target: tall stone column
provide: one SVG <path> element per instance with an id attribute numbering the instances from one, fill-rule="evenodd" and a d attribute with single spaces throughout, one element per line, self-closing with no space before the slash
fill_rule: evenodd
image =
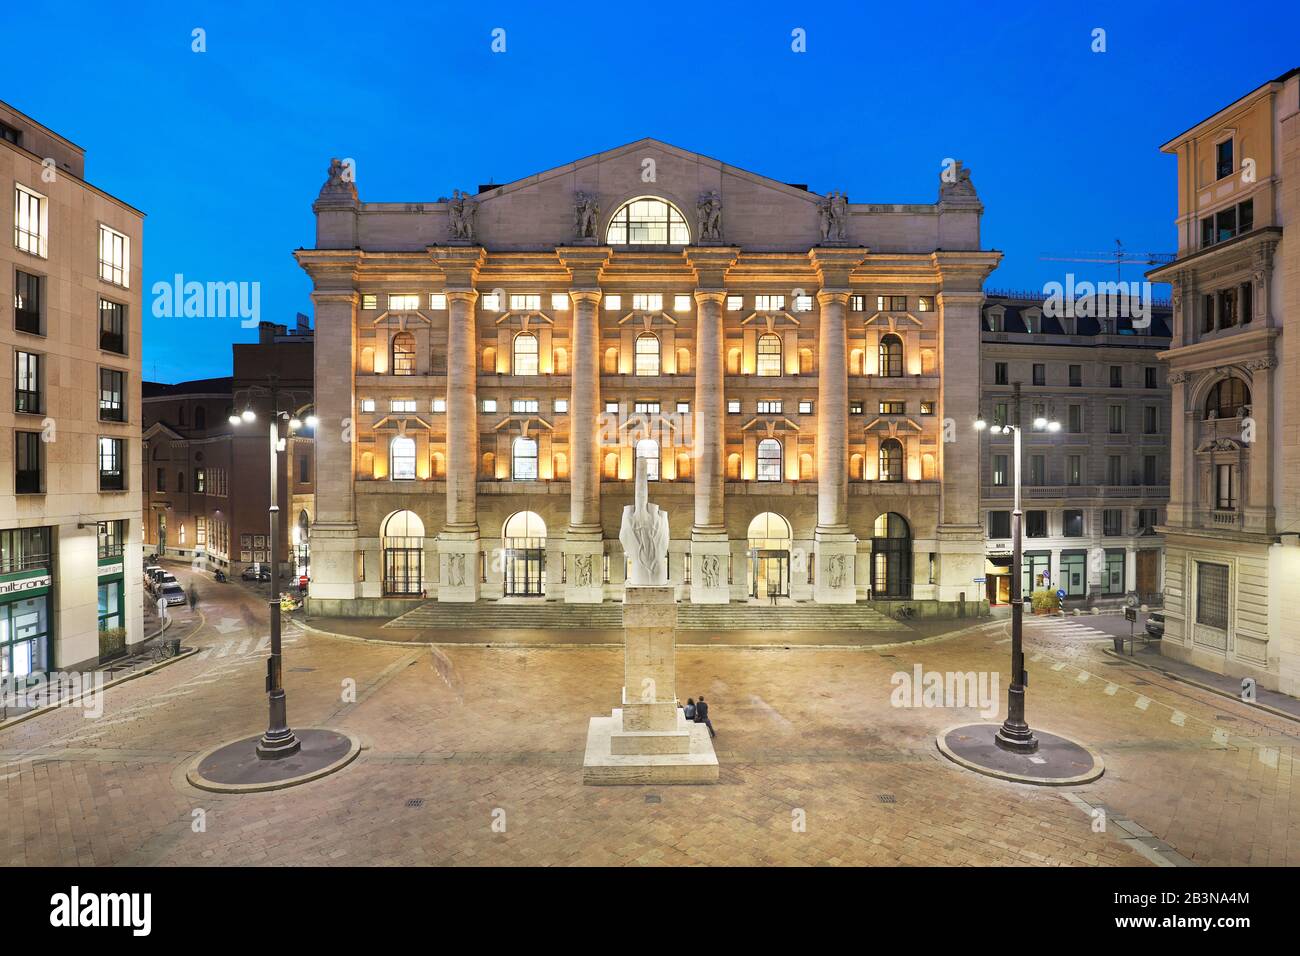
<path id="1" fill-rule="evenodd" d="M 1189 466 L 1192 450 L 1195 446 L 1195 421 L 1186 411 L 1187 372 L 1180 370 L 1169 370 L 1167 378 L 1171 390 L 1170 413 L 1170 490 L 1165 521 L 1167 525 L 1176 527 L 1190 524 L 1196 508 L 1194 475 Z"/>
<path id="2" fill-rule="evenodd" d="M 601 272 L 611 253 L 609 247 L 557 247 L 556 254 L 571 275 L 570 379 L 569 446 L 570 518 L 565 534 L 562 560 L 567 563 L 563 596 L 566 603 L 602 603 L 604 596 L 603 558 L 605 549 L 601 509 L 600 465 L 602 450 L 600 444 L 602 414 L 600 381 L 601 367 L 600 305 L 602 294 L 600 287 Z"/>
<path id="3" fill-rule="evenodd" d="M 725 292 L 719 289 L 710 290 L 700 289 L 694 294 L 697 303 L 693 411 L 694 520 L 691 536 L 691 602 L 699 604 L 720 604 L 729 602 L 728 566 L 729 558 L 724 499 L 725 463 L 725 366 L 723 312 Z"/>
<path id="4" fill-rule="evenodd" d="M 1246 482 L 1238 492 L 1243 510 L 1244 530 L 1264 534 L 1271 534 L 1275 525 L 1274 486 L 1275 457 L 1273 451 L 1277 445 L 1273 439 L 1274 384 L 1277 361 L 1270 355 L 1246 362 L 1246 367 L 1251 375 L 1251 413 L 1248 419 L 1242 419 L 1242 429 L 1237 436 L 1249 450 Z M 1253 428 L 1254 434 L 1246 437 L 1245 430 L 1248 425 Z"/>
<path id="5" fill-rule="evenodd" d="M 471 288 L 447 288 L 448 324 L 446 422 L 447 444 L 446 479 L 446 520 L 439 538 L 440 581 L 437 599 L 450 602 L 474 602 L 479 596 L 479 530 L 477 518 L 478 419 L 477 404 L 477 352 L 475 310 L 478 293 Z"/>
<path id="6" fill-rule="evenodd" d="M 980 433 L 973 428 L 980 406 L 980 354 L 982 282 L 1001 258 L 998 252 L 974 252 L 948 255 L 934 254 L 943 285 L 937 298 L 940 343 L 939 366 L 941 385 L 939 402 L 942 431 L 939 446 L 940 500 L 939 504 L 937 598 L 974 611 L 974 606 L 987 599 L 986 590 L 973 579 L 984 576 L 985 531 L 980 518 Z"/>
<path id="7" fill-rule="evenodd" d="M 689 559 L 691 563 L 690 601 L 696 604 L 726 604 L 730 599 L 729 573 L 731 558 L 725 511 L 725 346 L 724 314 L 726 273 L 740 252 L 734 247 L 691 247 L 686 255 L 697 276 L 694 358 L 694 384 L 692 430 L 692 478 L 694 485 L 694 512 Z"/>
<path id="8" fill-rule="evenodd" d="M 822 288 L 819 294 L 817 444 L 818 521 L 815 533 L 814 552 L 817 571 L 814 587 L 814 600 L 820 603 L 854 603 L 856 599 L 855 571 L 856 539 L 848 528 L 848 380 L 846 312 L 849 295 L 848 288 Z"/>
<path id="9" fill-rule="evenodd" d="M 354 602 L 359 596 L 357 565 L 358 530 L 355 509 L 353 443 L 349 440 L 354 413 L 356 292 L 351 288 L 352 278 L 347 276 L 348 289 L 331 290 L 320 286 L 330 281 L 325 276 L 313 275 L 318 287 L 312 295 L 315 317 L 314 377 L 315 381 L 314 405 L 319 422 L 315 436 L 316 479 L 315 484 L 316 515 L 312 527 L 312 586 L 309 602 L 315 613 L 352 613 L 351 608 L 338 602 Z"/>
<path id="10" fill-rule="evenodd" d="M 603 534 L 600 507 L 600 425 L 601 419 L 599 306 L 602 292 L 597 288 L 572 289 L 571 371 L 569 417 L 570 487 L 570 520 L 566 535 L 566 559 L 571 563 L 566 578 L 565 601 L 569 603 L 600 603 L 603 598 Z"/>

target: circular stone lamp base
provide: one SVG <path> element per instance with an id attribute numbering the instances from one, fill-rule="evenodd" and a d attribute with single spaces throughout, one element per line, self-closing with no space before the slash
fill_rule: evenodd
<path id="1" fill-rule="evenodd" d="M 294 755 L 268 759 L 259 757 L 257 750 L 262 735 L 245 738 L 222 744 L 203 753 L 194 761 L 186 775 L 188 781 L 197 788 L 211 792 L 244 793 L 278 790 L 310 782 L 342 769 L 356 757 L 360 749 L 360 742 L 350 735 L 325 728 L 308 728 L 294 731 L 301 745 Z"/>
<path id="2" fill-rule="evenodd" d="M 1035 753 L 1019 753 L 1006 750 L 996 744 L 995 737 L 1001 723 L 978 723 L 948 727 L 937 736 L 937 746 L 944 756 L 969 770 L 1008 781 L 1041 786 L 1067 786 L 1088 783 L 1097 779 L 1105 772 L 1101 756 L 1077 741 L 1037 729 L 1033 732 L 1040 745 Z"/>

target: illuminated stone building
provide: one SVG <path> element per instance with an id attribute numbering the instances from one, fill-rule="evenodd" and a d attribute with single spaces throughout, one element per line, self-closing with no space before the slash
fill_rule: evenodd
<path id="1" fill-rule="evenodd" d="M 616 536 L 638 456 L 650 458 L 653 499 L 670 513 L 669 579 L 689 603 L 911 601 L 925 612 L 948 613 L 985 597 L 977 579 L 984 565 L 976 438 L 968 423 L 978 405 L 981 287 L 1000 255 L 980 247 L 981 202 L 960 163 L 945 168 L 934 204 L 851 203 L 839 192 L 824 196 L 649 139 L 512 182 L 432 202 L 362 203 L 349 165 L 335 161 L 315 203 L 316 243 L 296 255 L 314 283 L 318 426 L 312 600 L 318 613 L 393 614 L 420 597 L 445 602 L 527 599 L 588 603 L 620 599 L 626 564 Z"/>

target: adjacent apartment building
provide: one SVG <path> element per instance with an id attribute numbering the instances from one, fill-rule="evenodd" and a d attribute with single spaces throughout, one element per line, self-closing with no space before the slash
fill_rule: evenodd
<path id="1" fill-rule="evenodd" d="M 314 437 L 305 420 L 312 409 L 313 337 L 307 318 L 300 314 L 295 327 L 260 322 L 258 342 L 232 345 L 233 376 L 169 384 L 144 382 L 142 408 L 144 459 L 142 517 L 146 552 L 188 559 L 204 570 L 238 573 L 251 565 L 269 563 L 270 446 L 269 441 L 270 383 L 280 388 L 280 409 L 298 416 L 303 427 L 292 431 L 281 424 L 284 449 L 277 453 L 277 493 L 281 516 L 279 552 L 283 574 L 310 575 L 310 527 L 314 512 Z"/>
<path id="2" fill-rule="evenodd" d="M 140 477 L 141 245 L 143 213 L 85 181 L 83 149 L 10 106 L 0 102 L 0 191 L 11 198 L 12 229 L 0 242 L 0 299 L 8 307 L 0 328 L 0 385 L 6 398 L 0 404 L 0 675 L 16 675 L 93 665 L 143 640 L 139 513 Z"/>
<path id="3" fill-rule="evenodd" d="M 1300 696 L 1300 361 L 1300 196 L 1300 70 L 1295 69 L 1253 90 L 1166 143 L 1161 150 L 1177 157 L 1177 260 L 1148 274 L 1173 286 L 1174 336 L 1164 357 L 1172 390 L 1172 467 L 1168 516 L 1162 531 L 1167 541 L 1165 654 L 1225 674 L 1254 677 L 1264 686 Z"/>
<path id="4" fill-rule="evenodd" d="M 953 613 L 982 604 L 984 555 L 974 431 L 945 425 L 945 417 L 972 421 L 977 403 L 982 283 L 1001 256 L 980 246 L 981 201 L 961 164 L 945 169 L 933 204 L 852 203 L 839 191 L 823 195 L 648 138 L 512 182 L 429 202 L 361 202 L 349 165 L 336 160 L 315 202 L 316 244 L 296 254 L 314 283 L 319 466 L 311 602 L 326 613 L 395 613 L 411 600 L 529 599 L 589 603 L 621 599 L 627 565 L 617 536 L 639 458 L 647 460 L 652 499 L 670 515 L 669 577 L 682 600 L 707 604 L 752 601 L 914 604 L 924 613 Z"/>
<path id="5" fill-rule="evenodd" d="M 1169 346 L 1171 314 L 1168 303 L 1151 303 L 1148 316 L 1060 315 L 1038 294 L 989 294 L 983 308 L 981 379 L 983 411 L 995 424 L 1011 421 L 1014 384 L 1020 383 L 1023 428 L 1022 495 L 1024 515 L 1023 593 L 1028 597 L 1035 589 L 1065 590 L 1067 607 L 1135 597 L 1144 604 L 1161 602 L 1164 540 L 1157 530 L 1164 519 L 1169 496 L 1170 391 L 1158 353 Z M 981 504 L 988 540 L 984 572 L 989 603 L 1009 603 L 1011 580 L 1012 437 L 981 432 Z M 1035 430 L 1031 424 L 1040 417 L 1060 422 L 1060 431 Z"/>

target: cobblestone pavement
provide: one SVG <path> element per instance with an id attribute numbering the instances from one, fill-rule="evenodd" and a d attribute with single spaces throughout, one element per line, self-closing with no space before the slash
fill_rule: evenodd
<path id="1" fill-rule="evenodd" d="M 921 646 L 878 649 L 689 648 L 678 654 L 679 691 L 710 699 L 722 772 L 717 787 L 583 788 L 580 769 L 588 719 L 616 705 L 622 654 L 614 648 L 401 647 L 352 642 L 285 629 L 290 723 L 334 726 L 360 736 L 366 748 L 353 764 L 331 777 L 287 791 L 237 796 L 200 792 L 185 782 L 185 769 L 207 747 L 264 729 L 265 606 L 242 586 L 207 583 L 193 644 L 201 653 L 110 690 L 99 720 L 66 708 L 0 731 L 0 861 L 8 865 L 77 864 L 757 864 L 996 865 L 1300 864 L 1300 798 L 1292 784 L 1298 725 L 1105 656 L 1097 641 L 1029 624 L 1030 723 L 1086 741 L 1103 754 L 1108 770 L 1098 782 L 1068 791 L 1022 787 L 965 772 L 938 755 L 933 736 L 946 725 L 982 719 L 974 709 L 909 709 L 890 706 L 894 672 L 1006 669 L 1008 636 L 1004 622 Z M 1091 808 L 1106 812 L 1103 833 Z"/>

